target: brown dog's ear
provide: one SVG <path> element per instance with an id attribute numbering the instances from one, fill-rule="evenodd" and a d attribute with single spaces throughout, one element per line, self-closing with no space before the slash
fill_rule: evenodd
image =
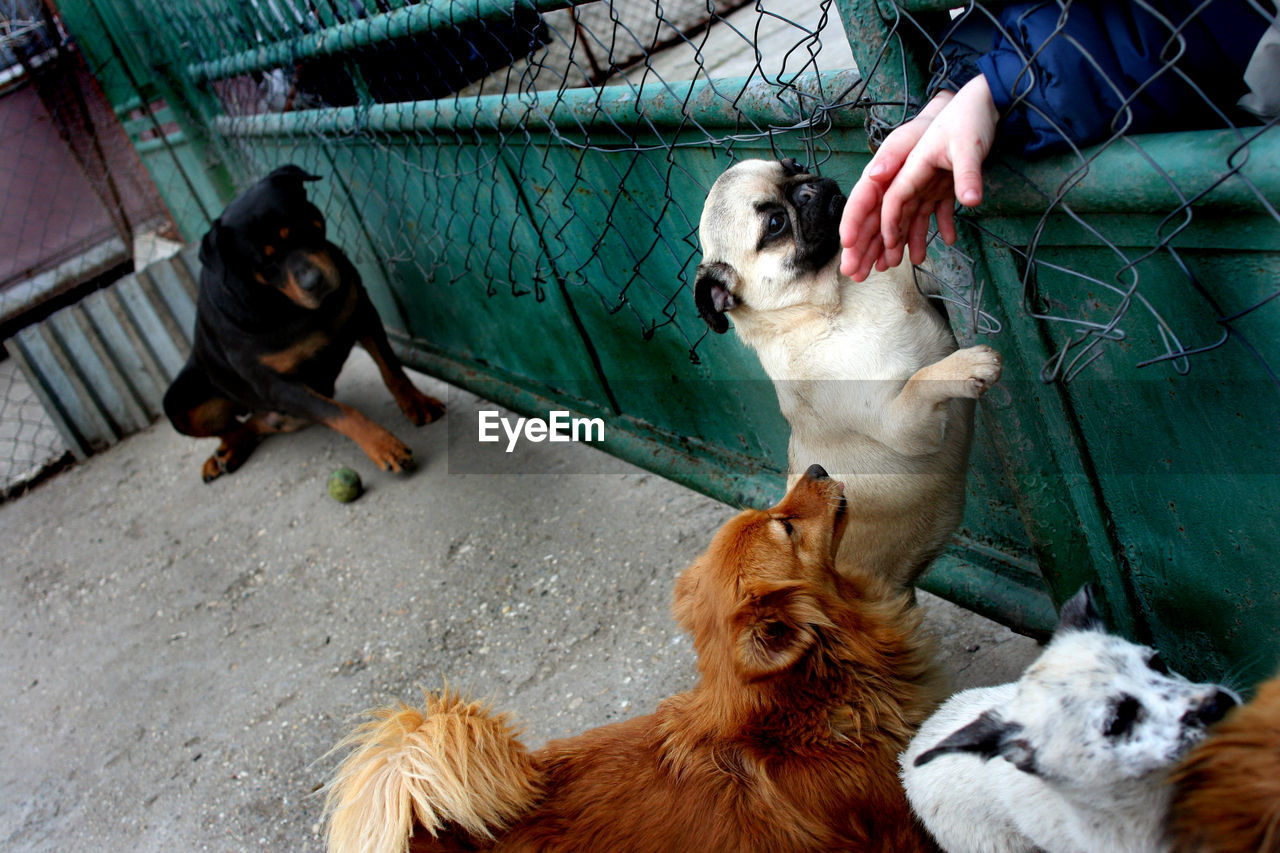
<path id="1" fill-rule="evenodd" d="M 733 633 L 735 645 L 735 661 L 739 674 L 747 680 L 756 680 L 778 673 L 792 666 L 816 642 L 818 629 L 833 625 L 815 598 L 799 584 L 790 584 L 751 594 L 739 607 L 733 618 Z"/>
<path id="2" fill-rule="evenodd" d="M 699 567 L 696 563 L 678 576 L 675 583 L 672 600 L 672 613 L 678 624 L 691 635 L 696 635 L 697 623 L 697 593 L 699 582 L 697 577 Z"/>
<path id="3" fill-rule="evenodd" d="M 695 281 L 695 300 L 700 316 L 715 333 L 724 334 L 730 328 L 724 313 L 737 307 L 740 303 L 732 291 L 739 282 L 739 277 L 731 265 L 721 262 L 704 262 L 698 266 Z"/>

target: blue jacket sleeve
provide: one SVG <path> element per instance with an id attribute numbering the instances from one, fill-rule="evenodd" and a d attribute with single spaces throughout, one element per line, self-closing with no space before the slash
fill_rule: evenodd
<path id="1" fill-rule="evenodd" d="M 1245 0 L 1213 0 L 1201 9 L 1186 0 L 1116 2 L 1077 0 L 1068 3 L 1026 2 L 1007 5 L 992 17 L 979 10 L 971 12 L 950 31 L 938 51 L 952 88 L 981 72 L 987 79 L 1002 119 L 997 138 L 1004 149 L 1031 155 L 1097 142 L 1117 134 L 1224 125 L 1232 106 L 1245 89 L 1242 78 L 1246 63 L 1269 22 Z"/>

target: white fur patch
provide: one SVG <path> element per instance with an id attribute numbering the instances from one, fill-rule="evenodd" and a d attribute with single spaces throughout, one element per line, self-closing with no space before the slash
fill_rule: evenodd
<path id="1" fill-rule="evenodd" d="M 1167 774 L 1188 749 L 1204 737 L 1208 710 L 1239 698 L 1215 684 L 1195 684 L 1177 674 L 1164 672 L 1152 650 L 1098 630 L 1062 630 L 1016 683 L 965 691 L 953 697 L 925 723 L 900 760 L 904 784 L 914 810 L 945 850 L 955 853 L 1067 853 L 1149 853 L 1165 849 L 1160 830 L 1168 803 Z"/>

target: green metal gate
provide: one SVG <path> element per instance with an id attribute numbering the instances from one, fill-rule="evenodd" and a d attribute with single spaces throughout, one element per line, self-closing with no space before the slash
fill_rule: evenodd
<path id="1" fill-rule="evenodd" d="M 921 88 L 929 33 L 950 2 L 758 3 L 755 29 L 716 11 L 689 25 L 672 19 L 671 3 L 478 0 L 367 3 L 358 16 L 333 3 L 286 0 L 59 0 L 60 12 L 100 75 L 187 237 L 194 241 L 237 187 L 285 161 L 326 176 L 314 191 L 338 242 L 350 250 L 394 339 L 413 365 L 529 415 L 559 408 L 606 419 L 609 451 L 730 503 L 760 503 L 782 492 L 786 434 L 773 391 L 755 359 L 733 336 L 707 337 L 691 296 L 698 216 L 706 189 L 733 158 L 796 156 L 849 186 L 868 158 L 867 126 L 901 120 Z M 986 206 L 967 221 L 959 251 L 936 252 L 937 268 L 949 270 L 954 329 L 963 341 L 986 340 L 1005 356 L 1005 380 L 982 402 L 965 525 L 924 586 L 1027 632 L 1050 630 L 1055 606 L 1088 580 L 1098 581 L 1120 628 L 1163 649 L 1187 673 L 1257 679 L 1280 660 L 1280 534 L 1273 516 L 1280 503 L 1280 334 L 1280 259 L 1280 134 L 1274 128 L 1169 134 L 1096 152 L 1029 163 L 993 161 Z M 532 33 L 529 49 L 505 47 L 480 76 L 439 96 L 424 83 L 407 100 L 378 94 L 405 68 L 425 68 L 483 40 L 476 20 L 497 31 Z M 763 55 L 746 77 L 717 77 L 707 50 L 730 30 L 747 43 L 777 17 L 795 26 L 793 52 Z M 306 75 L 332 80 L 336 70 L 353 81 L 348 103 L 306 104 Z M 668 79 L 646 55 L 670 44 L 695 56 L 692 78 Z M 823 48 L 847 36 L 859 69 L 822 66 Z M 613 60 L 625 43 L 639 45 L 641 59 L 629 72 Z M 279 109 L 262 93 L 283 79 L 294 101 Z M 803 25 L 768 6 L 809 10 Z M 1203 353 L 1169 341 L 1217 342 Z"/>

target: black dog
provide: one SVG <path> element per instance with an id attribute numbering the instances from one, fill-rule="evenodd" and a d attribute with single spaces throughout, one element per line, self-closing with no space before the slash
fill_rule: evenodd
<path id="1" fill-rule="evenodd" d="M 237 469 L 266 434 L 291 431 L 311 423 L 322 423 L 351 438 L 384 470 L 400 472 L 412 461 L 412 451 L 391 433 L 355 409 L 332 400 L 336 378 L 357 340 L 372 356 L 397 403 L 412 422 L 419 426 L 443 416 L 444 404 L 418 390 L 405 375 L 353 264 L 338 247 L 326 240 L 323 215 L 307 200 L 304 183 L 320 179 L 291 164 L 278 168 L 232 202 L 204 236 L 199 256 L 202 265 L 193 352 L 164 397 L 164 410 L 178 432 L 197 437 L 219 437 L 222 443 L 202 468 L 205 483 Z"/>

